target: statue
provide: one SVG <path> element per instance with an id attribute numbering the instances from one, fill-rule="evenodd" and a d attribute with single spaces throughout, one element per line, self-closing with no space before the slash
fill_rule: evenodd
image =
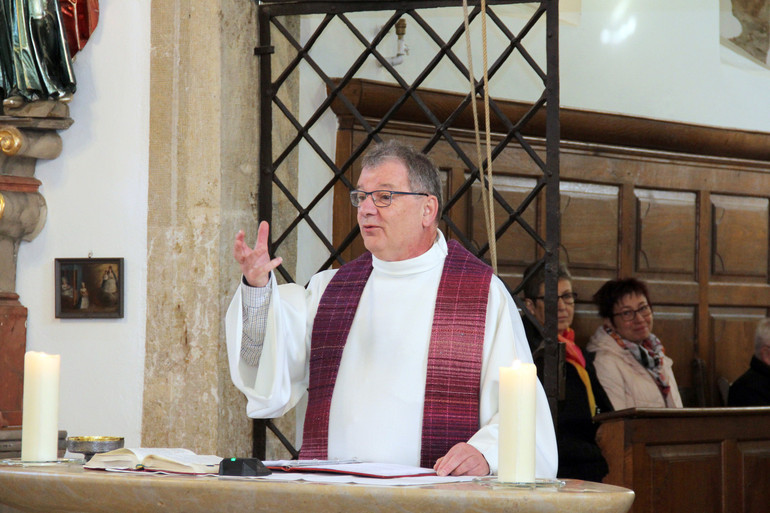
<path id="1" fill-rule="evenodd" d="M 742 33 L 730 40 L 764 65 L 768 63 L 768 51 L 770 47 L 770 0 L 732 0 L 732 13 L 742 26 Z"/>
<path id="2" fill-rule="evenodd" d="M 59 0 L 0 0 L 0 84 L 4 107 L 18 107 L 24 103 L 42 100 L 53 100 L 68 101 L 75 91 L 76 83 L 60 8 Z"/>

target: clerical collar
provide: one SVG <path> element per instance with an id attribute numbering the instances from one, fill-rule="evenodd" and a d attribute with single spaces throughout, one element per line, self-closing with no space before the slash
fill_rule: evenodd
<path id="1" fill-rule="evenodd" d="M 398 261 L 388 261 L 380 260 L 372 254 L 372 262 L 375 271 L 388 274 L 401 275 L 416 274 L 426 271 L 443 264 L 448 252 L 446 241 L 442 232 L 439 230 L 435 241 L 432 247 L 424 253 L 416 257 L 410 259 Z"/>

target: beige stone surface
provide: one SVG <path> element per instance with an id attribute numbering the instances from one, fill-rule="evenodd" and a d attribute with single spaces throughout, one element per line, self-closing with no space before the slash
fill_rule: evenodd
<path id="1" fill-rule="evenodd" d="M 239 277 L 230 252 L 237 225 L 254 224 L 253 201 L 256 184 L 256 62 L 252 50 L 256 36 L 256 20 L 254 3 L 226 0 L 207 2 L 186 2 L 159 0 L 152 3 L 152 31 L 148 242 L 147 331 L 142 439 L 143 446 L 184 446 L 200 452 L 246 457 L 251 451 L 251 422 L 245 417 L 244 400 L 231 384 L 225 358 L 222 321 L 228 300 Z"/>
<path id="2" fill-rule="evenodd" d="M 451 483 L 439 485 L 408 487 L 263 481 L 212 477 L 166 476 L 85 471 L 78 465 L 58 465 L 54 467 L 12 467 L 0 465 L 0 504 L 36 512 L 75 511 L 85 513 L 145 513 L 149 511 L 196 513 L 219 511 L 258 512 L 273 512 L 277 511 L 331 513 L 346 511 L 388 513 L 396 511 L 405 513 L 474 512 L 512 512 L 626 513 L 632 505 L 634 495 L 630 490 L 609 485 L 569 480 L 560 488 L 520 489 L 488 482 Z M 0 513 L 11 513 L 15 510 L 0 508 Z"/>
<path id="3" fill-rule="evenodd" d="M 245 398 L 232 384 L 227 366 L 223 320 L 240 275 L 231 253 L 235 232 L 244 229 L 250 242 L 256 239 L 259 130 L 258 123 L 258 59 L 252 52 L 257 43 L 256 3 L 239 0 L 217 0 L 210 2 L 180 2 L 176 0 L 154 0 L 152 6 L 152 30 L 148 241 L 147 332 L 142 432 L 142 446 L 180 446 L 225 456 L 251 456 L 251 421 L 245 415 Z M 293 441 L 293 414 L 277 421 Z M 288 266 L 294 267 L 295 243 L 282 255 Z M 269 437 L 273 457 L 287 457 L 273 437 Z M 293 81 L 294 92 L 284 99 L 295 109 L 297 92 Z M 275 59 L 286 59 L 279 44 Z M 285 165 L 297 167 L 295 155 Z M 296 176 L 287 183 L 296 190 Z M 291 21 L 292 30 L 298 31 L 298 22 Z"/>

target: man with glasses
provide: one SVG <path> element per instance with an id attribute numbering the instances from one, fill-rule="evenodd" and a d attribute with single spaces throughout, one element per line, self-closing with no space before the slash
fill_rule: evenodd
<path id="1" fill-rule="evenodd" d="M 306 289 L 294 284 L 277 286 L 272 270 L 282 263 L 280 257 L 270 259 L 267 249 L 268 224 L 261 223 L 255 248 L 245 245 L 243 231 L 237 235 L 233 251 L 244 277 L 227 315 L 227 340 L 232 380 L 248 399 L 247 414 L 256 419 L 282 416 L 309 391 L 300 458 L 347 459 L 397 463 L 434 467 L 439 475 L 486 475 L 497 470 L 498 367 L 511 365 L 514 359 L 531 360 L 521 320 L 509 293 L 490 268 L 454 241 L 447 243 L 438 226 L 442 205 L 439 172 L 426 156 L 395 142 L 376 145 L 363 159 L 360 177 L 351 198 L 367 253 L 336 270 L 323 271 L 312 278 Z M 543 388 L 537 387 L 537 477 L 555 477 L 557 457 L 553 426 Z"/>

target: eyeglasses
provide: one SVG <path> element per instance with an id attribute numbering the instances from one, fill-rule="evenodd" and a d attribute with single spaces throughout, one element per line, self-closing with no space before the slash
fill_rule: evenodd
<path id="1" fill-rule="evenodd" d="M 350 197 L 352 205 L 357 208 L 365 201 L 367 196 L 371 196 L 375 206 L 380 207 L 386 207 L 390 206 L 394 195 L 403 195 L 428 196 L 430 195 L 426 193 L 414 192 L 405 192 L 385 190 L 377 190 L 369 192 L 365 192 L 360 190 L 354 190 L 350 192 Z"/>
<path id="2" fill-rule="evenodd" d="M 556 297 L 558 302 L 558 299 L 560 299 L 566 304 L 570 305 L 574 303 L 578 296 L 577 292 L 568 292 Z M 545 296 L 538 296 L 532 299 L 539 300 L 544 300 Z"/>
<path id="3" fill-rule="evenodd" d="M 644 305 L 635 310 L 626 310 L 613 314 L 613 317 L 618 316 L 624 321 L 633 321 L 638 313 L 642 318 L 650 316 L 652 311 L 650 305 Z"/>

